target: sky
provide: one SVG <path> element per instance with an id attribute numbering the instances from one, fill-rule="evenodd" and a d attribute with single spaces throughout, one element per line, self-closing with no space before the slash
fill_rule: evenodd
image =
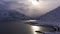
<path id="1" fill-rule="evenodd" d="M 10 9 L 16 10 L 21 13 L 25 15 L 30 17 L 34 17 L 43 15 L 52 10 L 58 7 L 59 5 L 60 7 L 60 0 L 40 0 L 38 3 L 40 4 L 37 4 L 33 1 L 27 0 L 17 0 L 17 1 L 14 5 L 14 2 L 10 7 Z M 17 5 L 15 4 L 18 3 Z M 35 3 L 36 5 L 33 4 Z M 22 11 L 21 9 L 22 6 Z"/>
<path id="2" fill-rule="evenodd" d="M 0 3 L 1 4 L 5 5 L 8 10 L 16 10 L 16 11 L 25 15 L 29 17 L 33 17 L 40 16 L 45 14 L 58 7 L 59 5 L 60 7 L 60 0 L 39 0 L 38 2 L 35 0 L 1 0 Z M 6 2 L 6 3 L 5 4 L 5 2 Z"/>

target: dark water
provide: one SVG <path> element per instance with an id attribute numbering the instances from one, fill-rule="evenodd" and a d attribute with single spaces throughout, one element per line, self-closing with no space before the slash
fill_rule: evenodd
<path id="1" fill-rule="evenodd" d="M 0 26 L 0 30 L 1 34 L 33 34 L 31 28 L 31 26 L 23 25 L 25 24 L 19 23 L 19 24 L 15 22 L 16 23 L 1 23 Z"/>
<path id="2" fill-rule="evenodd" d="M 45 29 L 47 28 L 43 27 L 35 26 L 24 24 L 24 22 L 17 21 L 19 22 L 15 21 L 11 21 L 13 22 L 3 22 L 5 23 L 1 22 L 0 23 L 0 34 L 41 34 L 34 31 L 38 31 L 48 31 L 49 29 L 48 27 L 47 30 Z M 51 28 L 50 30 L 52 30 Z"/>
<path id="3" fill-rule="evenodd" d="M 31 25 L 26 25 L 21 22 L 13 21 L 15 22 L 11 21 L 13 22 L 0 22 L 0 34 L 33 34 L 32 27 Z"/>

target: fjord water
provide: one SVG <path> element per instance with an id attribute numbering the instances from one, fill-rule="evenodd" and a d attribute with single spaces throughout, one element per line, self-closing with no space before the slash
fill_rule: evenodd
<path id="1" fill-rule="evenodd" d="M 51 28 L 46 29 L 45 27 L 33 26 L 34 25 L 23 24 L 26 22 L 16 21 L 11 21 L 9 22 L 0 22 L 0 31 L 1 33 L 0 34 L 41 34 L 43 33 L 38 33 L 35 31 L 50 31 L 48 29 L 52 30 L 51 29 Z"/>
<path id="2" fill-rule="evenodd" d="M 0 34 L 38 34 L 34 31 L 36 30 L 39 30 L 39 27 L 37 26 L 28 25 L 23 23 L 24 22 L 17 21 L 13 21 L 11 22 L 0 22 L 0 31 L 1 33 Z"/>
<path id="3" fill-rule="evenodd" d="M 29 26 L 22 24 L 19 22 L 19 24 L 16 22 L 12 23 L 14 22 L 8 22 L 10 23 L 4 22 L 6 23 L 0 23 L 0 30 L 1 34 L 33 34 L 31 28 L 31 26 Z"/>

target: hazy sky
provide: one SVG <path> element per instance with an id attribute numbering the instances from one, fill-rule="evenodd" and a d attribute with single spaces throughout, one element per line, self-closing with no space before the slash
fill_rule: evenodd
<path id="1" fill-rule="evenodd" d="M 6 8 L 8 8 L 9 10 L 16 10 L 17 12 L 21 13 L 27 16 L 29 16 L 29 17 L 36 17 L 36 16 L 40 16 L 46 14 L 47 12 L 50 12 L 52 10 L 58 7 L 58 6 L 60 6 L 60 0 L 39 0 L 39 1 L 36 1 L 36 0 L 0 0 L 0 4 L 2 4 L 5 5 L 5 3 L 4 2 L 8 2 L 6 4 L 7 7 Z M 8 4 L 7 4 L 8 3 Z"/>
<path id="2" fill-rule="evenodd" d="M 60 6 L 60 0 L 41 0 L 37 2 L 33 2 L 37 0 L 15 0 L 17 1 L 13 0 L 16 2 L 14 3 L 10 3 L 12 4 L 8 7 L 11 9 L 16 10 L 21 13 L 27 16 L 28 16 L 32 17 L 31 16 L 35 17 L 36 16 L 40 16 L 56 8 L 59 6 Z M 35 3 L 35 4 L 34 5 L 34 3 Z"/>

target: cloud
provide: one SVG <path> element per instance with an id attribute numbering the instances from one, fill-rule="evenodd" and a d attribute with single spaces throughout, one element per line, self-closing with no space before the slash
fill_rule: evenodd
<path id="1" fill-rule="evenodd" d="M 16 11 L 25 15 L 29 17 L 33 17 L 40 16 L 45 14 L 58 7 L 59 5 L 60 7 L 60 0 L 41 0 L 37 3 L 39 3 L 39 5 L 33 5 L 31 1 L 29 0 L 1 0 L 0 3 L 1 4 L 6 5 L 4 6 L 8 6 L 6 8 L 9 10 L 16 10 Z"/>

